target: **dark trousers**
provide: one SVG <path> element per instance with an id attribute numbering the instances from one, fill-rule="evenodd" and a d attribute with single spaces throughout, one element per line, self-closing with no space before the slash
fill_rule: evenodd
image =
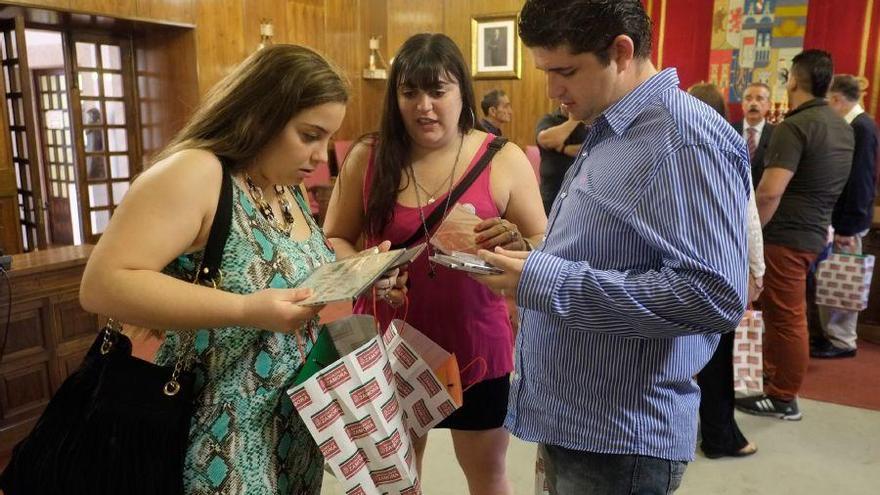
<path id="1" fill-rule="evenodd" d="M 696 377 L 701 390 L 701 399 L 699 411 L 702 440 L 701 448 L 706 454 L 735 452 L 745 447 L 748 442 L 738 427 L 734 417 L 733 356 L 734 332 L 729 332 L 721 335 L 718 347 L 708 363 Z"/>
<path id="2" fill-rule="evenodd" d="M 680 485 L 687 466 L 686 462 L 672 461 L 651 457 L 632 455 L 601 454 L 571 450 L 555 446 L 540 444 L 541 453 L 545 462 L 546 480 L 551 488 L 550 493 L 554 495 L 661 495 L 672 494 Z"/>

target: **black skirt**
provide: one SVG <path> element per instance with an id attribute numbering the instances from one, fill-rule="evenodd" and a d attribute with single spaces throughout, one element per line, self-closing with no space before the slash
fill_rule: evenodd
<path id="1" fill-rule="evenodd" d="M 463 393 L 463 405 L 452 414 L 434 428 L 440 428 L 473 431 L 489 430 L 502 427 L 506 416 L 510 384 L 510 378 L 508 374 L 501 377 L 482 381 L 476 384 Z"/>

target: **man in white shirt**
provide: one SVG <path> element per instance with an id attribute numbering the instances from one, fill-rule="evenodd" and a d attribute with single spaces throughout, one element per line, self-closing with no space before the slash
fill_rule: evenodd
<path id="1" fill-rule="evenodd" d="M 764 169 L 764 153 L 770 141 L 774 126 L 766 121 L 766 116 L 770 109 L 771 104 L 770 97 L 770 88 L 765 83 L 753 82 L 747 87 L 743 96 L 742 105 L 744 116 L 743 122 L 733 123 L 734 128 L 742 135 L 748 146 L 751 162 L 753 185 L 757 187 Z"/>

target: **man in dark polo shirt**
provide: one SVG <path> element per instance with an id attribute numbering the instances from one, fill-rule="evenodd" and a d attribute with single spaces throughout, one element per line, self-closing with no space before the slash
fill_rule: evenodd
<path id="1" fill-rule="evenodd" d="M 806 315 L 806 279 L 810 266 L 825 246 L 833 208 L 848 179 L 853 157 L 854 139 L 851 127 L 829 107 L 825 97 L 832 79 L 833 65 L 829 53 L 819 50 L 807 50 L 794 57 L 786 88 L 792 109 L 775 129 L 766 154 L 764 173 L 756 192 L 756 200 L 764 231 L 764 247 L 766 270 L 761 300 L 764 311 L 764 368 L 769 380 L 764 395 L 737 400 L 737 408 L 748 413 L 798 421 L 802 416 L 796 400 L 809 362 L 809 340 Z"/>
<path id="2" fill-rule="evenodd" d="M 536 140 L 539 150 L 541 159 L 540 168 L 540 190 L 545 211 L 548 215 L 567 171 L 573 162 L 586 136 L 587 130 L 585 124 L 571 117 L 562 105 L 554 111 L 543 116 L 539 121 L 536 127 Z"/>

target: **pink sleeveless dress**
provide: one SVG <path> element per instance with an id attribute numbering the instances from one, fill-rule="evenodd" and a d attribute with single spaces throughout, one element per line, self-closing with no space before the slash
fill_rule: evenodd
<path id="1" fill-rule="evenodd" d="M 513 334 L 504 297 L 497 296 L 464 273 L 434 264 L 434 279 L 429 274 L 428 248 L 409 267 L 408 309 L 405 320 L 449 352 L 454 353 L 462 370 L 462 386 L 510 374 L 513 368 Z M 414 232 L 423 228 L 417 208 L 409 207 L 396 203 L 392 222 L 383 231 L 381 238 L 367 240 L 368 247 L 387 239 L 396 244 L 406 241 Z M 484 219 L 499 216 L 490 188 L 491 162 L 457 202 L 473 205 L 478 216 Z M 376 304 L 378 318 L 383 328 L 394 318 L 404 318 L 404 306 L 396 311 L 387 304 L 380 301 Z M 373 303 L 363 298 L 355 302 L 354 313 L 373 314 Z M 468 170 L 474 167 L 494 137 L 491 133 L 484 141 L 469 165 Z M 422 209 L 426 219 L 435 208 L 445 208 L 447 194 Z M 364 202 L 370 196 L 368 178 L 364 188 Z M 372 177 L 372 159 L 364 177 Z M 474 363 L 483 357 L 486 364 Z M 471 362 L 476 364 L 465 369 Z"/>

